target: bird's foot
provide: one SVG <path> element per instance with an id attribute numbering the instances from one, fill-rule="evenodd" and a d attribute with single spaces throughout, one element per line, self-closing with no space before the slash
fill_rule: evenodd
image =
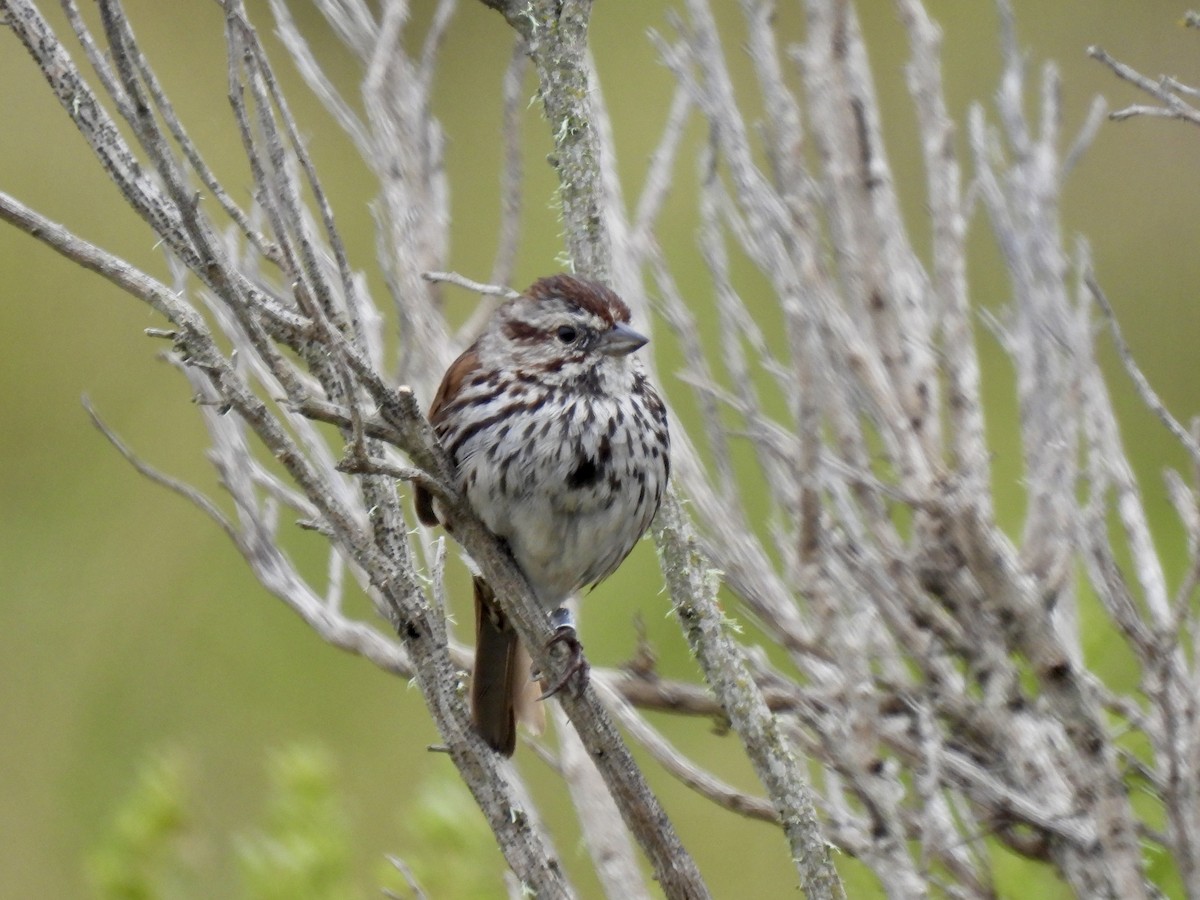
<path id="1" fill-rule="evenodd" d="M 583 654 L 583 647 L 577 636 L 576 629 L 569 611 L 564 608 L 558 608 L 551 614 L 551 621 L 555 628 L 555 633 L 546 645 L 548 650 L 557 644 L 565 645 L 567 652 L 566 663 L 560 677 L 546 688 L 538 699 L 545 700 L 556 694 L 573 681 L 572 690 L 576 698 L 581 697 L 589 681 L 590 666 Z"/>

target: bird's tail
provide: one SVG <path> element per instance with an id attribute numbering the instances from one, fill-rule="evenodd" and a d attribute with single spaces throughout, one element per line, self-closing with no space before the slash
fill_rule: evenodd
<path id="1" fill-rule="evenodd" d="M 472 718 L 476 730 L 489 746 L 506 756 L 513 755 L 516 741 L 516 725 L 518 721 L 535 733 L 540 733 L 544 725 L 544 712 L 538 700 L 540 688 L 532 678 L 530 658 L 487 583 L 477 574 L 474 578 L 476 622 L 476 651 L 471 693 Z"/>

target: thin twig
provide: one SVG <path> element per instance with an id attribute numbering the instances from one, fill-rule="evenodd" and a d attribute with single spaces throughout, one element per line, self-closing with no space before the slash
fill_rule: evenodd
<path id="1" fill-rule="evenodd" d="M 474 281 L 456 273 L 448 272 L 423 272 L 422 277 L 426 280 L 432 282 L 443 282 L 457 285 L 475 293 L 488 296 L 495 296 L 510 299 L 519 295 L 517 291 L 502 286 L 482 283 Z"/>

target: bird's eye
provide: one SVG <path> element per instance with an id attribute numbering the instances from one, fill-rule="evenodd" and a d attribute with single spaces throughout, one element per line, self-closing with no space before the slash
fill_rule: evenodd
<path id="1" fill-rule="evenodd" d="M 558 328 L 556 335 L 559 341 L 565 344 L 572 344 L 577 338 L 577 331 L 573 326 L 565 325 Z"/>

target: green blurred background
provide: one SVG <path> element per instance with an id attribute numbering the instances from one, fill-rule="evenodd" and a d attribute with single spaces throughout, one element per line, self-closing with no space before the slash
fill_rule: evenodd
<path id="1" fill-rule="evenodd" d="M 89 894 L 84 859 L 112 830 L 111 820 L 149 761 L 164 753 L 189 796 L 190 836 L 179 850 L 201 886 L 186 896 L 237 896 L 246 889 L 230 848 L 268 818 L 273 753 L 296 745 L 315 746 L 331 768 L 352 850 L 347 863 L 358 896 L 374 896 L 385 852 L 437 863 L 434 897 L 501 895 L 501 861 L 471 809 L 459 810 L 449 761 L 424 749 L 435 737 L 416 692 L 361 661 L 324 646 L 291 613 L 261 590 L 221 534 L 186 503 L 139 478 L 89 425 L 79 401 L 87 393 L 105 419 L 148 461 L 207 488 L 214 484 L 203 458 L 204 435 L 184 384 L 141 331 L 164 324 L 139 304 L 9 227 L 0 227 L 0 334 L 4 335 L 0 497 L 0 896 L 77 897 Z M 1145 371 L 1179 418 L 1197 414 L 1197 307 L 1200 134 L 1179 123 L 1140 120 L 1106 126 L 1066 189 L 1064 227 L 1091 239 L 1098 271 Z M 106 247 L 161 272 L 152 235 L 120 201 L 13 36 L 0 34 L 0 187 Z M 439 69 L 435 111 L 446 129 L 453 218 L 450 267 L 481 279 L 490 270 L 498 218 L 499 84 L 512 44 L 503 21 L 479 3 L 462 0 Z M 1095 43 L 1144 71 L 1200 84 L 1200 34 L 1178 24 L 1183 10 L 1174 0 L 1021 0 L 1015 6 L 1033 77 L 1047 58 L 1061 65 L 1068 138 L 1098 92 L 1115 108 L 1142 99 L 1084 54 Z M 227 104 L 221 11 L 202 0 L 130 0 L 133 24 L 184 120 L 220 174 L 247 185 Z M 668 31 L 665 2 L 598 2 L 592 40 L 615 130 L 627 196 L 635 197 L 674 87 L 645 36 L 648 27 Z M 792 896 L 794 875 L 777 832 L 716 811 L 666 778 L 654 780 L 717 896 Z M 617 665 L 634 651 L 633 619 L 640 612 L 668 675 L 694 676 L 661 594 L 649 546 L 588 600 L 584 615 L 589 655 L 599 665 Z M 368 204 L 375 190 L 365 170 L 271 43 L 354 257 L 382 304 Z M 902 69 L 909 51 L 890 2 L 860 3 L 894 163 L 913 231 L 923 242 L 922 182 Z M 999 68 L 996 11 L 988 2 L 938 1 L 927 4 L 943 27 L 950 108 L 960 122 L 969 103 L 980 99 L 989 110 Z M 1158 472 L 1183 460 L 1105 352 L 1126 436 L 1175 575 L 1183 540 L 1165 502 Z M 515 281 L 520 285 L 551 269 L 560 250 L 544 126 L 533 107 L 527 118 L 527 228 Z M 1000 508 L 1015 529 L 1022 507 L 1011 370 L 988 335 L 981 333 Z M 668 735 L 738 785 L 756 789 L 732 738 L 713 737 L 704 723 L 662 720 Z M 519 765 L 534 777 L 567 864 L 584 889 L 596 895 L 569 813 L 540 777 L 544 768 L 526 752 Z M 684 161 L 663 229 L 663 243 L 676 259 L 694 259 L 693 163 Z M 972 293 L 981 306 L 999 307 L 1009 290 L 981 217 L 973 223 Z M 356 69 L 304 4 L 294 12 L 347 95 L 355 98 Z M 727 52 L 743 88 L 752 85 L 735 4 L 718 2 Z M 1006 896 L 1066 896 L 1060 885 L 1008 866 L 1002 886 Z M 783 3 L 777 20 L 786 39 L 802 37 L 800 3 Z M 709 292 L 697 265 L 682 283 L 703 304 Z M 683 398 L 668 351 L 659 357 L 668 391 Z M 416 2 L 413 31 L 420 38 L 432 3 Z M 1089 636 L 1089 653 L 1102 663 L 1110 648 Z M 266 9 L 250 4 L 263 33 L 272 31 Z M 440 809 L 451 826 L 442 831 L 428 819 Z M 856 878 L 855 897 L 874 892 Z M 473 882 L 468 859 L 484 874 Z"/>

